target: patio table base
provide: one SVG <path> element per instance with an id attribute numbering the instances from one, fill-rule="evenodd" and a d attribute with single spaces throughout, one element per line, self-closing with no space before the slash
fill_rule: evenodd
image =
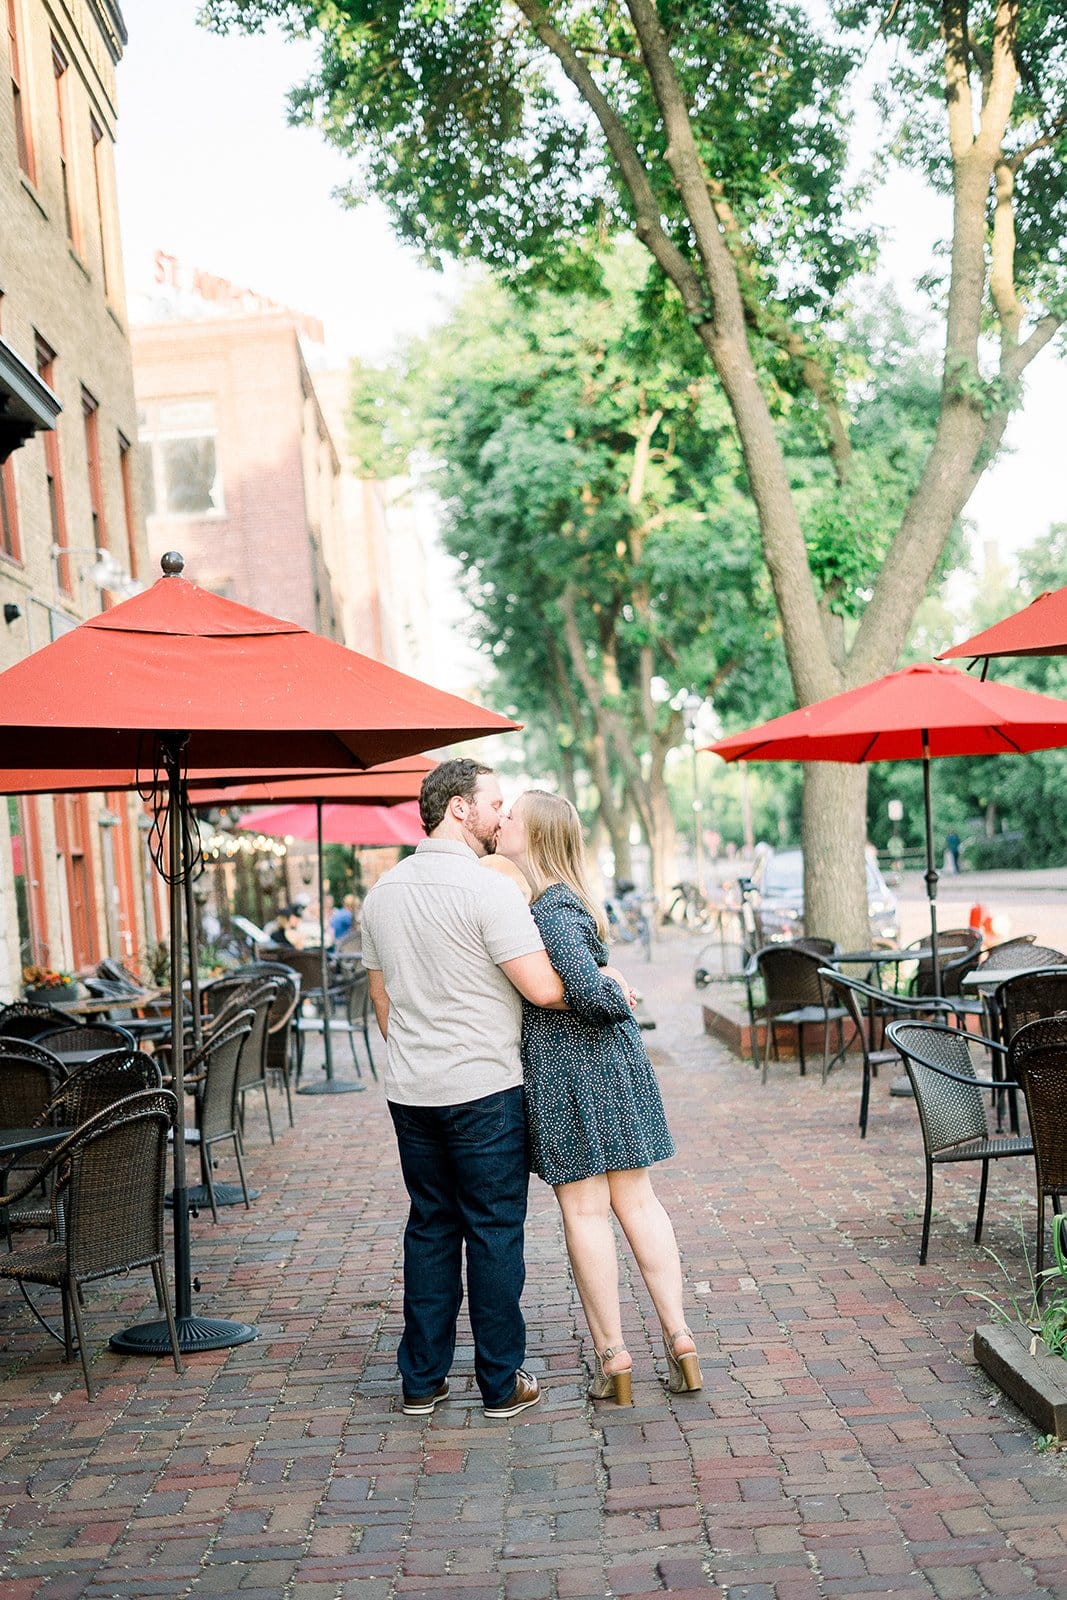
<path id="1" fill-rule="evenodd" d="M 906 1074 L 902 1074 L 891 1083 L 889 1091 L 891 1096 L 905 1098 L 914 1098 L 911 1082 Z"/>
<path id="2" fill-rule="evenodd" d="M 321 1095 L 338 1094 L 354 1092 L 363 1092 L 366 1088 L 365 1084 L 351 1080 L 346 1080 L 323 1078 L 313 1082 L 300 1084 L 297 1089 L 297 1094 L 308 1095 Z"/>
<path id="3" fill-rule="evenodd" d="M 259 1332 L 253 1325 L 226 1320 L 188 1316 L 175 1319 L 179 1350 L 183 1353 L 231 1348 L 254 1340 Z M 120 1353 L 149 1356 L 169 1355 L 171 1350 L 170 1337 L 166 1319 L 130 1327 L 110 1338 L 108 1347 Z"/>
<path id="4" fill-rule="evenodd" d="M 215 1183 L 215 1200 L 217 1206 L 244 1205 L 244 1193 L 240 1185 L 225 1183 Z M 211 1204 L 210 1194 L 206 1185 L 201 1184 L 187 1190 L 187 1201 L 190 1210 L 210 1210 Z M 248 1193 L 248 1201 L 258 1200 L 261 1190 L 249 1188 Z M 167 1193 L 164 1203 L 167 1208 L 173 1208 L 173 1193 Z"/>

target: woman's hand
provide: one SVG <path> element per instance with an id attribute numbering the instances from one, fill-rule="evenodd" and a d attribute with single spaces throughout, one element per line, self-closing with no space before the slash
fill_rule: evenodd
<path id="1" fill-rule="evenodd" d="M 602 975 L 609 978 L 616 983 L 628 1001 L 631 1011 L 635 1008 L 637 1000 L 637 994 L 623 974 L 617 968 L 606 966 L 601 969 Z"/>

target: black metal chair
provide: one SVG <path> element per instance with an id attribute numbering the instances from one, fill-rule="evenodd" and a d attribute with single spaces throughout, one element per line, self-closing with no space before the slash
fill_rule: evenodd
<path id="1" fill-rule="evenodd" d="M 870 983 L 843 973 L 834 968 L 822 966 L 819 974 L 830 989 L 837 993 L 854 1026 L 862 1050 L 863 1070 L 859 1124 L 862 1138 L 866 1137 L 869 1109 L 871 1078 L 877 1076 L 879 1066 L 899 1062 L 899 1053 L 894 1047 L 884 1048 L 884 1018 L 891 1014 L 902 1020 L 924 1015 L 949 1021 L 955 1018 L 951 1005 L 935 997 L 927 1001 L 892 996 Z M 873 1044 L 880 1020 L 883 1024 L 883 1044 Z"/>
<path id="2" fill-rule="evenodd" d="M 1037 1201 L 1036 1275 L 1040 1300 L 1044 1286 L 1045 1236 L 1045 1199 L 1051 1197 L 1054 1213 L 1059 1213 L 1061 1197 L 1067 1193 L 1067 1014 L 1030 1021 L 1017 1030 L 1009 1043 L 1009 1076 L 1018 1081 L 1024 1093 L 1035 1156 Z"/>
<path id="3" fill-rule="evenodd" d="M 53 1180 L 53 1204 L 63 1217 L 55 1239 L 0 1256 L 0 1277 L 58 1288 L 63 1304 L 65 1360 L 73 1360 L 72 1322 L 89 1400 L 94 1399 L 81 1315 L 81 1289 L 85 1283 L 148 1266 L 152 1271 L 158 1303 L 165 1314 L 176 1372 L 183 1369 L 164 1267 L 164 1188 L 169 1134 L 174 1121 L 175 1099 L 168 1091 L 157 1089 L 116 1102 L 74 1131 L 49 1157 L 42 1168 L 23 1188 L 0 1198 L 0 1214 L 19 1203 L 38 1179 Z"/>
<path id="4" fill-rule="evenodd" d="M 213 1175 L 213 1146 L 220 1141 L 229 1140 L 233 1143 L 246 1210 L 250 1208 L 250 1198 L 244 1166 L 239 1124 L 238 1070 L 242 1051 L 255 1023 L 255 1013 L 249 1008 L 233 1019 L 228 1027 L 212 1035 L 186 1062 L 186 1083 L 195 1093 L 195 1126 L 185 1130 L 186 1143 L 199 1146 L 203 1182 L 208 1194 L 213 1220 L 218 1222 L 218 1208 Z"/>
<path id="5" fill-rule="evenodd" d="M 926 1264 L 932 1209 L 934 1165 L 958 1162 L 981 1162 L 982 1171 L 974 1239 L 979 1244 L 983 1225 L 990 1160 L 1033 1155 L 1034 1147 L 1029 1137 L 990 1137 L 983 1094 L 985 1088 L 997 1092 L 1016 1085 L 1010 1081 L 978 1078 L 972 1051 L 983 1048 L 994 1054 L 1004 1052 L 999 1044 L 961 1030 L 914 1022 L 891 1022 L 886 1033 L 903 1058 L 919 1113 L 925 1157 L 926 1191 L 919 1264 Z"/>
<path id="6" fill-rule="evenodd" d="M 772 1046 L 778 1060 L 777 1026 L 785 1024 L 795 1027 L 801 1076 L 807 1074 L 804 1037 L 806 1025 L 823 1023 L 823 1050 L 822 1077 L 824 1081 L 829 1069 L 829 1033 L 831 1021 L 838 1024 L 839 1054 L 844 1048 L 843 1022 L 848 1013 L 843 1006 L 832 1004 L 820 972 L 826 957 L 793 944 L 768 945 L 756 953 L 755 961 L 765 989 L 765 1004 L 763 1009 L 765 1033 L 761 1081 L 765 1083 Z"/>

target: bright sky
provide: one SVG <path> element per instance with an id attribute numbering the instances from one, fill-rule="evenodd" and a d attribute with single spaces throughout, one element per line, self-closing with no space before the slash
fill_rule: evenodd
<path id="1" fill-rule="evenodd" d="M 324 321 L 330 358 L 381 358 L 404 335 L 422 331 L 443 315 L 457 288 L 458 273 L 433 274 L 393 241 L 384 215 L 375 205 L 347 211 L 331 195 L 346 176 L 346 162 L 312 130 L 290 128 L 285 121 L 285 94 L 308 59 L 306 48 L 275 37 L 220 39 L 195 26 L 196 0 L 121 0 L 131 39 L 120 69 L 118 159 L 121 213 L 131 311 L 142 320 L 159 307 L 153 280 L 153 254 L 161 248 L 177 258 L 186 272 L 199 267 Z M 1067 520 L 1067 360 L 1046 352 L 1032 367 L 1025 406 L 1009 429 L 1010 452 L 986 474 L 967 511 L 981 540 L 995 540 L 1008 552 L 1045 535 L 1051 522 Z M 928 265 L 928 241 L 942 227 L 944 212 L 910 179 L 902 179 L 890 203 L 880 203 L 879 216 L 903 220 L 887 245 L 886 264 L 903 290 Z"/>

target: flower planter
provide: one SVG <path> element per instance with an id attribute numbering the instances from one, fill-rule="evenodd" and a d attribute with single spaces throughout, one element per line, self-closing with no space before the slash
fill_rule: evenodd
<path id="1" fill-rule="evenodd" d="M 78 986 L 75 982 L 59 985 L 52 985 L 45 987 L 27 987 L 24 992 L 24 998 L 30 1002 L 46 1004 L 55 1004 L 75 999 L 78 993 Z"/>
<path id="2" fill-rule="evenodd" d="M 1067 1443 L 1067 1358 L 1049 1354 L 1038 1339 L 1035 1354 L 1030 1349 L 1035 1336 L 1030 1328 L 1016 1323 L 994 1323 L 977 1327 L 974 1336 L 974 1353 L 979 1364 L 987 1373 L 1044 1434 L 1053 1436 L 1058 1443 Z"/>

